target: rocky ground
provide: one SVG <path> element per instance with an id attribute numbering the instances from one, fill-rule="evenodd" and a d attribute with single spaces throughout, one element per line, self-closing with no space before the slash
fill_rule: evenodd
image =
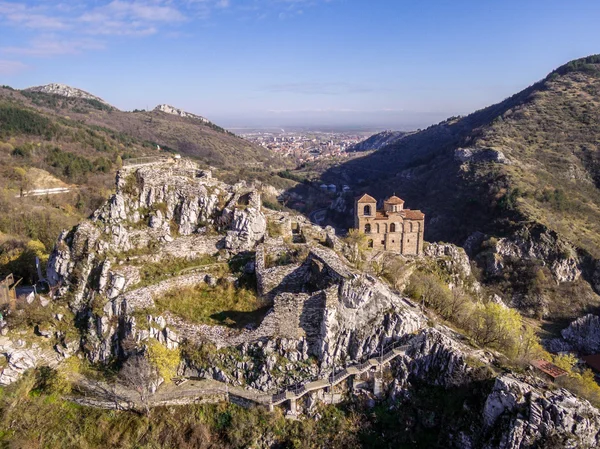
<path id="1" fill-rule="evenodd" d="M 48 278 L 53 287 L 46 326 L 25 337 L 20 329 L 9 327 L 0 343 L 7 362 L 0 378 L 2 384 L 12 383 L 28 368 L 48 364 L 52 367 L 74 354 L 100 365 L 119 363 L 137 354 L 146 354 L 156 342 L 167 351 L 181 353 L 177 376 L 206 379 L 215 385 L 187 383 L 175 388 L 165 377 L 156 404 L 223 397 L 223 385 L 254 395 L 264 395 L 336 372 L 344 365 L 362 362 L 393 343 L 410 345 L 405 354 L 392 360 L 383 372 L 370 371 L 333 391 L 331 397 L 366 397 L 369 401 L 386 400 L 391 410 L 406 407 L 416 386 L 425 385 L 450 392 L 457 388 L 484 385 L 474 407 L 465 402 L 456 422 L 444 423 L 449 447 L 527 448 L 558 441 L 564 447 L 595 447 L 600 441 L 600 412 L 586 401 L 541 380 L 528 369 L 518 373 L 505 370 L 500 354 L 473 346 L 473 342 L 422 309 L 388 283 L 348 262 L 345 246 L 332 229 L 312 225 L 303 217 L 262 207 L 260 188 L 244 183 L 226 185 L 186 160 L 120 170 L 115 194 L 93 216 L 59 238 L 48 265 Z M 237 291 L 250 285 L 255 289 L 261 309 L 239 312 L 254 318 L 241 325 L 215 325 L 212 321 L 159 307 L 165 294 L 196 288 L 202 291 Z M 482 287 L 472 280 L 470 260 L 464 250 L 448 244 L 430 244 L 423 259 L 444 270 L 450 289 L 459 286 L 476 294 Z M 572 324 L 554 344 L 589 352 L 597 351 L 598 317 L 588 316 Z M 328 398 L 321 390 L 304 396 L 297 410 L 314 417 L 315 404 Z M 495 253 L 526 257 L 527 249 L 514 242 L 497 241 Z M 556 276 L 571 279 L 580 275 L 575 267 L 561 262 L 551 267 Z M 490 257 L 491 268 L 499 266 L 501 259 Z M 156 270 L 149 277 L 147 267 L 153 263 Z M 93 388 L 95 382 L 79 379 Z M 409 271 L 418 261 L 408 261 Z M 381 385 L 380 391 L 374 394 L 375 385 Z"/>

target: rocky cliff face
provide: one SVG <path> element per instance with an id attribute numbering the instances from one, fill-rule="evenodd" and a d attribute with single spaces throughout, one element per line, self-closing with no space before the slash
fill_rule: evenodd
<path id="1" fill-rule="evenodd" d="M 596 354 L 600 352 L 600 317 L 592 314 L 588 314 L 574 321 L 566 328 L 561 331 L 561 335 L 564 340 L 560 346 L 560 350 L 574 351 L 585 354 Z"/>
<path id="2" fill-rule="evenodd" d="M 92 217 L 69 232 L 61 235 L 48 264 L 48 279 L 54 285 L 60 286 L 62 293 L 72 286 L 76 288 L 75 303 L 82 300 L 87 288 L 83 280 L 88 278 L 93 269 L 99 270 L 100 277 L 89 290 L 108 294 L 113 297 L 125 287 L 127 280 L 110 270 L 110 257 L 105 257 L 110 253 L 143 252 L 153 246 L 157 249 L 174 241 L 176 237 L 203 234 L 212 229 L 216 232 L 231 232 L 230 245 L 239 237 L 239 246 L 251 245 L 263 237 L 265 229 L 265 221 L 260 211 L 260 197 L 242 184 L 229 186 L 211 178 L 210 172 L 200 171 L 191 162 L 169 162 L 159 167 L 151 166 L 121 170 L 117 176 L 117 192 Z M 251 197 L 248 204 L 240 207 L 238 200 L 245 195 Z M 75 271 L 78 277 L 72 278 Z"/>
<path id="3" fill-rule="evenodd" d="M 57 294 L 67 297 L 71 306 L 87 317 L 88 329 L 85 340 L 89 358 L 95 361 L 106 361 L 121 354 L 120 341 L 129 338 L 139 342 L 151 337 L 170 345 L 176 345 L 179 340 L 178 333 L 167 327 L 163 317 L 148 316 L 144 323 L 136 322 L 130 313 L 144 304 L 148 306 L 152 304 L 152 295 L 182 285 L 194 285 L 205 279 L 206 275 L 177 278 L 161 288 L 160 284 L 127 296 L 127 292 L 140 281 L 138 265 L 123 264 L 123 256 L 139 254 L 150 262 L 166 257 L 192 258 L 202 255 L 213 255 L 221 248 L 249 250 L 264 236 L 266 223 L 261 210 L 260 195 L 242 183 L 231 187 L 212 178 L 210 172 L 199 170 L 193 163 L 185 161 L 172 161 L 161 164 L 122 169 L 118 174 L 116 193 L 89 219 L 72 230 L 61 235 L 49 260 L 47 277 L 50 283 L 57 288 Z M 102 313 L 92 311 L 91 302 L 101 306 Z M 135 331 L 140 325 L 151 330 L 147 332 Z"/>
<path id="4" fill-rule="evenodd" d="M 46 85 L 27 88 L 26 91 L 39 92 L 73 98 L 79 98 L 98 101 L 109 107 L 114 108 L 112 106 L 102 99 L 87 92 L 80 89 L 76 88 L 66 85 L 58 83 L 51 83 Z"/>
<path id="5" fill-rule="evenodd" d="M 600 412 L 586 401 L 578 398 L 564 389 L 548 390 L 533 379 L 511 375 L 504 375 L 496 379 L 493 389 L 486 399 L 483 415 L 484 428 L 496 433 L 484 447 L 488 448 L 513 449 L 536 447 L 542 442 L 555 443 L 553 447 L 576 448 L 592 448 L 600 445 Z"/>
<path id="6" fill-rule="evenodd" d="M 187 118 L 192 118 L 200 121 L 204 123 L 209 123 L 209 120 L 201 116 L 187 112 L 169 105 L 165 104 L 157 105 L 154 110 L 162 112 L 169 114 Z"/>

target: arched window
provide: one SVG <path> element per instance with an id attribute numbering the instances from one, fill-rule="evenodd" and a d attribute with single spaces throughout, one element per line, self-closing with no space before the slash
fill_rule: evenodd
<path id="1" fill-rule="evenodd" d="M 364 208 L 364 215 L 366 216 L 370 216 L 371 214 L 371 206 L 369 205 L 365 205 Z"/>
<path id="2" fill-rule="evenodd" d="M 385 223 L 381 226 L 383 226 L 383 232 L 386 233 L 387 233 L 387 224 Z"/>
<path id="3" fill-rule="evenodd" d="M 409 224 L 409 232 L 413 232 L 413 224 L 411 221 Z"/>
<path id="4" fill-rule="evenodd" d="M 391 223 L 393 224 L 390 224 L 390 233 L 396 232 L 396 228 L 395 223 Z"/>
<path id="5" fill-rule="evenodd" d="M 376 233 L 380 233 L 380 225 L 378 224 L 376 224 L 375 229 L 376 229 Z"/>
<path id="6" fill-rule="evenodd" d="M 373 248 L 373 241 L 374 240 L 370 239 L 368 241 L 368 246 L 369 248 Z"/>
<path id="7" fill-rule="evenodd" d="M 365 233 L 370 233 L 371 231 L 371 225 L 367 223 L 365 226 Z"/>

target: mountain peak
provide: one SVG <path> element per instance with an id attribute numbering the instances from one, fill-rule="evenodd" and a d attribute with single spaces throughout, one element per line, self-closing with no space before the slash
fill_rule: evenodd
<path id="1" fill-rule="evenodd" d="M 179 109 L 167 104 L 160 104 L 154 108 L 154 111 L 158 111 L 173 115 L 177 115 L 177 116 L 196 119 L 201 121 L 205 123 L 209 123 L 209 120 L 201 116 Z"/>
<path id="2" fill-rule="evenodd" d="M 114 107 L 102 99 L 83 90 L 60 83 L 52 83 L 44 85 L 31 87 L 23 90 L 31 92 L 40 92 L 48 94 L 57 95 L 72 98 L 79 98 L 98 101 L 101 103 L 114 108 Z"/>

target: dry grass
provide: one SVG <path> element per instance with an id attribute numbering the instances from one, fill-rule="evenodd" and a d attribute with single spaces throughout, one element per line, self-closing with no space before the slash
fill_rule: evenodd
<path id="1" fill-rule="evenodd" d="M 155 299 L 156 306 L 160 312 L 168 311 L 185 320 L 193 323 L 215 325 L 224 325 L 236 328 L 241 328 L 250 324 L 257 325 L 271 306 L 259 298 L 254 291 L 243 288 L 236 288 L 231 283 L 221 282 L 213 287 L 202 284 L 191 287 L 180 288 L 171 291 L 159 298 Z"/>

